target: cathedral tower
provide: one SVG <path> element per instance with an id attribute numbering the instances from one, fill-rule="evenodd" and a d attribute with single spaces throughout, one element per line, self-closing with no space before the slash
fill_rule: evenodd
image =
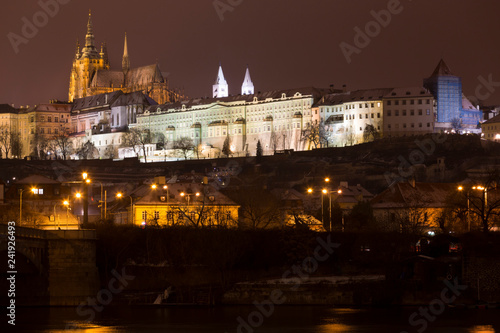
<path id="1" fill-rule="evenodd" d="M 251 79 L 248 66 L 247 67 L 244 79 L 241 90 L 241 95 L 247 95 L 254 94 L 254 85 Z"/>
<path id="2" fill-rule="evenodd" d="M 213 86 L 213 97 L 215 98 L 228 97 L 228 85 L 226 80 L 225 80 L 221 65 L 220 63 L 219 68 L 218 75 L 216 79 L 215 83 Z"/>
<path id="3" fill-rule="evenodd" d="M 68 97 L 70 102 L 77 98 L 81 98 L 90 95 L 90 83 L 97 70 L 102 69 L 109 69 L 109 64 L 105 45 L 102 46 L 100 54 L 95 46 L 94 41 L 93 27 L 91 13 L 90 10 L 87 25 L 87 31 L 85 39 L 85 45 L 80 51 L 80 47 L 78 41 L 70 75 L 69 93 Z"/>

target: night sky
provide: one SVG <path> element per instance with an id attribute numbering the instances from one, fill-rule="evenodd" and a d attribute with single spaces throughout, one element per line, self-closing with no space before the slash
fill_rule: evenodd
<path id="1" fill-rule="evenodd" d="M 209 96 L 217 73 L 218 63 L 222 63 L 231 94 L 239 94 L 246 66 L 249 65 L 256 91 L 261 91 L 308 86 L 327 87 L 332 83 L 339 89 L 344 83 L 350 89 L 422 85 L 422 79 L 430 75 L 442 56 L 452 71 L 463 79 L 464 93 L 474 97 L 476 89 L 481 83 L 480 76 L 499 82 L 498 87 L 489 87 L 493 92 L 484 104 L 500 104 L 500 40 L 500 0 L 402 0 L 398 9 L 400 13 L 392 15 L 391 22 L 372 38 L 368 45 L 352 56 L 352 62 L 348 64 L 339 46 L 343 42 L 354 46 L 355 26 L 365 30 L 365 25 L 374 19 L 370 12 L 386 9 L 393 0 L 220 0 L 233 10 L 222 13 L 222 22 L 212 0 L 142 0 L 100 1 L 64 0 L 58 11 L 27 43 L 18 45 L 19 53 L 15 53 L 8 36 L 10 32 L 22 36 L 23 16 L 31 22 L 41 9 L 38 1 L 30 0 L 3 1 L 0 28 L 3 35 L 0 52 L 0 103 L 13 103 L 17 106 L 44 103 L 51 99 L 67 100 L 69 75 L 77 38 L 84 44 L 88 12 L 91 8 L 97 47 L 106 40 L 112 69 L 120 69 L 124 35 L 127 31 L 131 68 L 159 62 L 162 72 L 168 73 L 171 87 L 183 88 L 189 97 Z M 488 90 L 481 89 L 481 96 L 487 95 Z"/>

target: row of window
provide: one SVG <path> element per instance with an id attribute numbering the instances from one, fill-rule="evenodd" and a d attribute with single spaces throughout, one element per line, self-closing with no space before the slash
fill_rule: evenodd
<path id="1" fill-rule="evenodd" d="M 399 116 L 400 114 L 399 110 L 394 110 L 394 117 L 395 116 Z M 401 116 L 407 116 L 407 110 L 402 110 L 401 114 L 403 115 Z M 415 110 L 410 110 L 409 114 L 410 116 L 414 116 L 415 114 Z M 392 112 L 393 110 L 387 110 L 387 116 L 392 116 Z M 421 109 L 418 110 L 418 115 L 421 116 L 423 115 L 423 110 Z M 426 115 L 430 115 L 430 109 L 427 109 L 426 111 Z"/>
<path id="2" fill-rule="evenodd" d="M 166 219 L 173 222 L 175 215 L 177 215 L 177 220 L 184 220 L 186 214 L 192 220 L 196 220 L 197 216 L 199 216 L 199 213 L 192 211 L 187 213 L 180 211 L 175 213 L 172 211 L 167 211 L 165 217 Z M 217 221 L 220 219 L 224 219 L 231 220 L 231 214 L 230 210 L 225 212 L 213 212 L 213 218 Z M 149 217 L 156 220 L 160 219 L 160 211 L 154 211 L 153 214 L 148 214 L 148 211 L 142 211 L 142 220 L 147 221 Z"/>
<path id="3" fill-rule="evenodd" d="M 386 103 L 386 105 L 392 105 L 392 102 L 394 102 L 394 105 L 400 105 L 400 101 L 398 100 L 393 101 L 389 100 L 387 100 Z M 416 100 L 412 99 L 408 101 L 411 102 L 408 104 L 413 105 L 414 105 Z M 407 100 L 402 100 L 401 103 L 401 105 L 407 105 Z M 419 105 L 423 104 L 423 100 L 421 99 L 419 99 L 417 100 Z M 425 104 L 430 104 L 430 99 L 426 99 Z"/>
<path id="4" fill-rule="evenodd" d="M 392 125 L 391 124 L 387 124 L 387 128 L 390 130 L 392 127 Z M 407 128 L 407 124 L 405 123 L 403 123 L 402 126 L 402 128 Z M 410 126 L 411 128 L 415 128 L 415 124 L 413 123 L 411 123 Z M 418 127 L 421 128 L 423 127 L 423 125 L 422 123 L 418 123 Z M 432 127 L 431 126 L 431 123 L 427 123 L 426 126 L 428 128 Z M 401 124 L 395 124 L 395 129 L 399 129 L 399 125 Z"/>

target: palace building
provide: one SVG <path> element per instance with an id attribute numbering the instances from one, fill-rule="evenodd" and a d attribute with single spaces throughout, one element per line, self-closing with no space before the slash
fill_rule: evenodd
<path id="1" fill-rule="evenodd" d="M 110 70 L 110 65 L 107 52 L 106 43 L 103 43 L 99 52 L 95 45 L 91 13 L 89 13 L 85 42 L 85 46 L 81 49 L 78 41 L 70 75 L 69 92 L 68 98 L 70 102 L 76 99 L 100 94 L 109 93 L 120 90 L 126 93 L 140 91 L 147 95 L 158 103 L 164 103 L 175 102 L 183 98 L 181 93 L 169 88 L 168 81 L 164 74 L 161 71 L 158 64 L 154 64 L 135 68 L 131 68 L 128 51 L 127 38 L 125 33 L 124 50 L 121 70 Z"/>

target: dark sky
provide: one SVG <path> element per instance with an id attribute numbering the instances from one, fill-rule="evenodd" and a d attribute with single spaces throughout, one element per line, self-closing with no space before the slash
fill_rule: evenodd
<path id="1" fill-rule="evenodd" d="M 368 45 L 352 56 L 352 62 L 348 64 L 339 46 L 343 42 L 354 45 L 355 26 L 365 30 L 365 24 L 374 20 L 370 12 L 386 9 L 391 0 L 217 0 L 221 3 L 233 3 L 232 10 L 224 12 L 222 22 L 216 12 L 213 0 L 87 0 L 64 0 L 57 13 L 19 48 L 17 55 L 7 36 L 12 33 L 22 36 L 23 16 L 31 22 L 41 8 L 36 0 L 3 1 L 0 29 L 3 36 L 0 51 L 0 103 L 31 105 L 46 102 L 50 99 L 67 99 L 70 68 L 77 38 L 84 42 L 88 10 L 92 10 L 96 45 L 106 40 L 112 69 L 121 69 L 124 32 L 128 34 L 129 55 L 132 67 L 151 64 L 158 60 L 161 70 L 169 73 L 170 86 L 183 88 L 190 97 L 209 96 L 217 73 L 218 64 L 221 60 L 231 94 L 239 94 L 246 64 L 249 64 L 256 91 L 309 86 L 328 87 L 331 83 L 340 88 L 344 83 L 351 89 L 421 85 L 423 78 L 430 75 L 442 56 L 452 71 L 463 78 L 464 93 L 468 96 L 477 96 L 476 90 L 481 83 L 480 76 L 499 82 L 498 87 L 493 85 L 491 94 L 484 88 L 479 89 L 480 95 L 485 104 L 500 104 L 500 21 L 499 16 L 500 0 L 401 0 L 400 13 L 392 15 L 391 22 L 372 38 Z M 48 3 L 56 0 L 40 0 Z"/>

